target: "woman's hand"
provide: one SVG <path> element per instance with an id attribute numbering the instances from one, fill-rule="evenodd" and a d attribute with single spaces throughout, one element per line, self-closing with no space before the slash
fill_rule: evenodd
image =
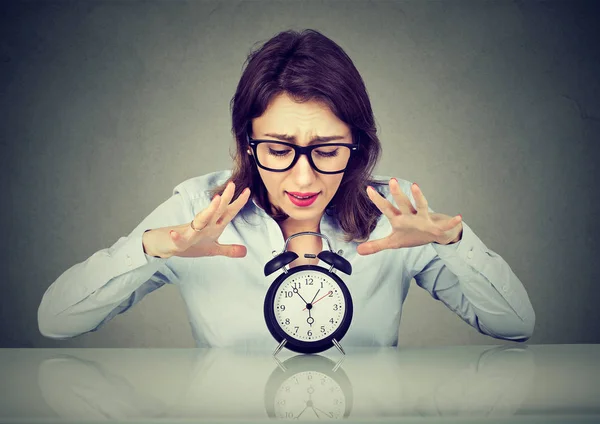
<path id="1" fill-rule="evenodd" d="M 217 194 L 207 208 L 196 215 L 193 220 L 193 227 L 200 231 L 194 230 L 189 223 L 173 227 L 165 227 L 151 230 L 144 233 L 142 239 L 144 250 L 148 255 L 166 258 L 173 256 L 190 257 L 220 256 L 235 257 L 244 257 L 248 251 L 244 245 L 222 245 L 217 242 L 224 229 L 248 201 L 250 194 L 250 189 L 246 188 L 233 203 L 229 204 L 235 192 L 235 184 L 230 182 L 221 196 Z"/>
<path id="2" fill-rule="evenodd" d="M 357 252 L 362 255 L 372 254 L 383 250 L 417 246 L 435 242 L 441 244 L 447 244 L 459 241 L 462 233 L 462 215 L 452 217 L 438 213 L 429 213 L 427 201 L 417 185 L 413 183 L 411 188 L 415 201 L 416 211 L 408 198 L 402 191 L 396 179 L 392 178 L 389 183 L 391 193 L 398 207 L 394 207 L 391 202 L 381 196 L 371 187 L 367 188 L 367 193 L 369 197 L 378 208 L 389 220 L 392 227 L 392 233 L 384 238 L 363 243 L 357 246 Z"/>

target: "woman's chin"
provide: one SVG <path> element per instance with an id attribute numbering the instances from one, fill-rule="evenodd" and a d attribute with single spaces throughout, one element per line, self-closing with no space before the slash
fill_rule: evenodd
<path id="1" fill-rule="evenodd" d="M 309 220 L 313 219 L 318 221 L 324 212 L 324 208 L 319 204 L 314 204 L 309 207 L 298 207 L 292 204 L 285 204 L 284 208 L 280 206 L 280 207 L 291 219 L 298 220 Z"/>
<path id="2" fill-rule="evenodd" d="M 311 219 L 318 220 L 322 215 L 323 211 L 319 211 L 313 210 L 309 212 L 307 211 L 285 211 L 288 216 L 292 219 L 300 221 L 300 220 L 304 221 L 313 220 Z"/>

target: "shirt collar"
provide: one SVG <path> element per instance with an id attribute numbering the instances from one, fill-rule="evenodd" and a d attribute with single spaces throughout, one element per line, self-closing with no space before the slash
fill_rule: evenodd
<path id="1" fill-rule="evenodd" d="M 330 216 L 326 211 L 322 217 L 320 223 L 320 232 L 326 236 L 327 236 L 331 244 L 332 250 L 336 251 L 336 248 L 340 241 L 335 237 L 339 237 L 339 232 L 338 228 L 337 219 L 335 216 Z M 268 215 L 264 209 L 258 205 L 252 196 L 252 204 L 250 205 L 253 211 L 260 216 L 264 218 L 272 219 L 272 217 Z M 326 244 L 326 241 L 324 241 L 324 249 Z"/>

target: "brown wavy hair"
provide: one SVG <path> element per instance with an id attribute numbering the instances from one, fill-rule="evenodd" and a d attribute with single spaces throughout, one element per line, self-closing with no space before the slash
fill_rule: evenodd
<path id="1" fill-rule="evenodd" d="M 381 150 L 372 109 L 365 85 L 353 62 L 340 46 L 316 30 L 307 29 L 300 32 L 292 30 L 281 32 L 250 53 L 245 61 L 241 78 L 230 104 L 232 116 L 232 132 L 236 140 L 236 151 L 232 153 L 233 164 L 232 175 L 225 183 L 208 191 L 211 198 L 216 194 L 222 194 L 228 182 L 235 182 L 235 200 L 246 187 L 250 187 L 256 203 L 278 223 L 289 217 L 282 209 L 270 204 L 265 187 L 252 157 L 247 154 L 248 145 L 246 136 L 252 132 L 252 119 L 262 116 L 273 97 L 283 93 L 290 95 L 296 102 L 317 101 L 328 106 L 332 112 L 351 129 L 353 142 L 360 143 L 358 150 L 352 155 L 337 191 L 325 210 L 327 214 L 336 218 L 345 235 L 345 241 L 365 242 L 376 226 L 381 213 L 366 194 L 366 188 L 369 184 L 377 190 L 378 186 L 387 185 L 387 181 L 377 181 L 372 178 L 372 172 L 381 154 Z"/>

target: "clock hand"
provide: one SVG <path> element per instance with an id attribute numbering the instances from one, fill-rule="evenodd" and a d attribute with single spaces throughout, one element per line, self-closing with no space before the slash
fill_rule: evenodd
<path id="1" fill-rule="evenodd" d="M 314 406 L 311 406 L 312 409 L 315 414 L 319 419 L 321 418 L 317 413 L 316 408 L 315 410 Z"/>
<path id="2" fill-rule="evenodd" d="M 314 322 L 314 318 L 312 318 L 311 313 L 309 308 L 309 317 L 307 318 L 307 322 L 311 327 Z"/>
<path id="3" fill-rule="evenodd" d="M 295 419 L 299 419 L 300 417 L 303 413 L 308 407 L 308 403 L 303 410 L 295 417 Z"/>
<path id="4" fill-rule="evenodd" d="M 317 417 L 320 418 L 316 411 L 315 406 L 314 408 L 314 403 L 312 399 L 312 393 L 314 392 L 314 388 L 313 390 L 311 385 L 307 391 L 309 395 L 309 400 L 305 403 L 307 403 L 307 407 L 311 407 L 311 408 Z"/>
<path id="5" fill-rule="evenodd" d="M 309 311 L 309 318 L 310 316 L 310 309 L 312 308 L 312 304 L 317 295 L 320 290 L 319 288 L 316 294 L 311 302 L 312 303 L 307 303 L 305 309 L 304 307 L 303 311 L 307 309 L 308 307 Z M 310 325 L 313 325 L 311 324 L 313 323 L 309 322 Z M 310 308 L 309 306 L 310 304 Z"/>
<path id="6" fill-rule="evenodd" d="M 330 289 L 330 291 L 318 299 L 314 302 L 313 301 L 313 305 L 322 299 L 332 294 L 333 293 Z"/>
<path id="7" fill-rule="evenodd" d="M 330 291 L 315 301 L 310 304 L 313 305 L 322 299 L 328 296 L 333 293 L 331 290 Z M 303 310 L 303 311 L 307 309 L 306 306 Z"/>
<path id="8" fill-rule="evenodd" d="M 315 294 L 315 295 L 311 301 L 312 304 L 314 300 L 318 294 L 320 290 L 319 288 L 316 293 Z"/>
<path id="9" fill-rule="evenodd" d="M 320 411 L 330 418 L 333 418 L 333 413 L 328 413 L 319 408 L 313 406 L 313 409 L 316 409 Z"/>
<path id="10" fill-rule="evenodd" d="M 303 298 L 299 292 L 299 290 L 295 287 L 293 287 L 293 292 L 297 294 L 302 300 L 305 304 L 308 304 L 308 302 L 306 302 L 304 298 Z"/>
<path id="11" fill-rule="evenodd" d="M 315 406 L 314 407 L 314 403 L 312 399 L 312 392 L 310 389 L 312 389 L 312 385 L 309 390 L 308 391 L 309 395 L 309 399 L 307 402 L 307 406 L 310 406 L 313 410 L 316 416 L 320 418 L 317 413 L 317 410 L 321 412 L 330 418 L 333 418 L 334 413 L 328 413 L 321 409 Z"/>

